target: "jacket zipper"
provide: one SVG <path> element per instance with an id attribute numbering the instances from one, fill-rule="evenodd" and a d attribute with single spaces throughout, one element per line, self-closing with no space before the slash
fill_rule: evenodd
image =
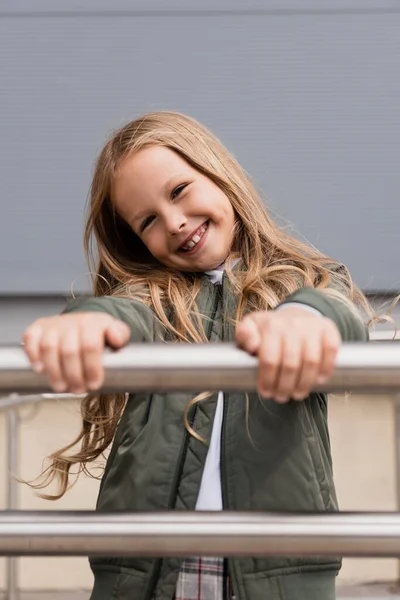
<path id="1" fill-rule="evenodd" d="M 186 431 L 179 455 L 178 466 L 175 477 L 168 509 L 172 511 L 176 498 L 179 484 L 189 441 L 190 435 L 188 431 Z M 153 596 L 156 582 L 159 576 L 162 564 L 162 558 L 158 558 L 155 563 L 148 587 L 148 591 L 145 595 L 145 600 L 151 600 Z M 218 307 L 220 295 L 218 289 L 219 285 L 214 287 L 215 297 L 209 325 L 206 332 L 207 338 L 210 341 L 214 321 Z M 188 420 L 191 427 L 194 422 L 197 409 L 197 403 L 190 410 L 188 414 Z"/>
<path id="2" fill-rule="evenodd" d="M 225 443 L 226 421 L 226 413 L 228 406 L 228 400 L 225 393 L 224 395 L 223 406 L 223 414 L 221 430 L 221 448 L 220 471 L 222 501 L 223 509 L 229 508 L 227 504 L 227 497 L 228 497 L 226 481 L 225 454 Z M 233 558 L 228 558 L 228 572 L 231 582 L 233 594 L 238 600 L 239 596 L 239 585 Z"/>
<path id="3" fill-rule="evenodd" d="M 223 412 L 221 430 L 220 466 L 221 493 L 222 497 L 222 503 L 223 509 L 229 508 L 227 502 L 228 496 L 226 480 L 225 455 L 225 444 L 226 422 L 226 416 L 228 408 L 228 401 L 227 394 L 224 394 L 223 405 Z M 231 559 L 226 559 L 228 563 L 228 572 L 231 582 L 233 594 L 238 600 L 239 596 L 239 587 L 238 580 L 235 568 L 234 559 L 230 558 Z M 223 290 L 226 284 L 226 273 L 224 272 L 222 283 L 222 296 L 223 294 Z"/>

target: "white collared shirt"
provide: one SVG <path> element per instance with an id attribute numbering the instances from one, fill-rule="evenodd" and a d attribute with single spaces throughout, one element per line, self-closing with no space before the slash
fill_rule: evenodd
<path id="1" fill-rule="evenodd" d="M 196 510 L 209 511 L 223 509 L 220 469 L 221 439 L 221 433 L 223 417 L 223 403 L 224 397 L 222 391 L 219 391 L 218 397 L 209 447 L 202 476 L 199 492 L 196 504 Z M 212 283 L 217 284 L 221 284 L 225 266 L 221 265 L 219 269 L 206 272 Z M 315 309 L 306 305 L 298 303 L 288 303 L 281 307 L 281 309 L 291 306 L 302 307 L 312 312 L 317 315 L 321 316 L 321 313 Z"/>

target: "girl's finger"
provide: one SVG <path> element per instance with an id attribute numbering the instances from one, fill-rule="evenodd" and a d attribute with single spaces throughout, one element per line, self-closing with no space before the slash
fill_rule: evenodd
<path id="1" fill-rule="evenodd" d="M 80 394 L 86 391 L 86 387 L 83 374 L 81 351 L 79 332 L 78 328 L 75 327 L 68 330 L 64 333 L 60 342 L 60 361 L 62 373 L 65 384 L 65 388 L 70 392 L 74 394 Z"/>
<path id="2" fill-rule="evenodd" d="M 275 397 L 276 384 L 279 374 L 282 356 L 282 333 L 279 329 L 271 328 L 262 338 L 258 353 L 259 364 L 258 383 L 257 387 L 259 394 L 263 397 Z"/>
<path id="3" fill-rule="evenodd" d="M 26 330 L 23 336 L 24 350 L 28 357 L 32 367 L 35 371 L 39 373 L 43 370 L 43 365 L 40 358 L 40 341 L 43 333 L 42 328 L 38 321 Z"/>
<path id="4" fill-rule="evenodd" d="M 299 334 L 292 335 L 290 332 L 286 332 L 282 339 L 282 350 L 281 365 L 276 382 L 274 393 L 275 399 L 279 402 L 286 402 L 292 397 L 302 370 L 302 365 L 303 341 Z"/>
<path id="5" fill-rule="evenodd" d="M 112 319 L 110 323 L 107 327 L 105 331 L 105 340 L 114 348 L 120 348 L 129 342 L 131 334 L 131 331 L 128 325 L 121 321 L 116 319 Z"/>
<path id="6" fill-rule="evenodd" d="M 51 385 L 56 392 L 61 392 L 65 390 L 65 385 L 60 364 L 59 349 L 59 332 L 53 328 L 48 328 L 43 334 L 40 341 L 40 354 L 39 359 L 43 366 L 43 370 L 47 375 Z"/>
<path id="7" fill-rule="evenodd" d="M 81 353 L 84 379 L 86 383 L 87 389 L 92 390 L 98 389 L 102 385 L 104 378 L 104 371 L 102 357 L 105 344 L 105 335 L 104 330 L 94 327 L 85 327 L 81 333 Z M 117 347 L 117 339 L 114 335 L 112 343 L 113 347 Z M 127 332 L 130 334 L 129 327 Z"/>
<path id="8" fill-rule="evenodd" d="M 296 400 L 301 400 L 307 397 L 318 379 L 320 373 L 322 357 L 322 334 L 316 332 L 308 335 L 303 345 L 301 370 L 300 371 L 296 387 L 293 393 L 293 398 Z"/>
<path id="9" fill-rule="evenodd" d="M 324 331 L 322 337 L 322 352 L 321 363 L 318 380 L 318 383 L 322 384 L 326 382 L 331 376 L 335 367 L 337 355 L 342 340 L 339 332 L 335 324 L 327 320 L 327 326 Z"/>
<path id="10" fill-rule="evenodd" d="M 236 329 L 236 339 L 239 345 L 246 351 L 251 354 L 256 354 L 259 349 L 261 341 L 261 336 L 259 330 L 259 326 L 256 321 L 252 316 L 247 316 L 243 321 L 239 323 Z"/>

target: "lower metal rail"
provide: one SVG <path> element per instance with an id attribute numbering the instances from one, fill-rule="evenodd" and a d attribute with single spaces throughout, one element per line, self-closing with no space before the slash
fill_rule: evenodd
<path id="1" fill-rule="evenodd" d="M 176 512 L 114 513 L 100 514 L 96 512 L 16 512 L 0 512 L 0 554 L 16 556 L 25 555 L 99 555 L 160 556 L 300 556 L 361 556 L 400 557 L 400 513 L 345 513 L 285 514 L 225 512 Z"/>

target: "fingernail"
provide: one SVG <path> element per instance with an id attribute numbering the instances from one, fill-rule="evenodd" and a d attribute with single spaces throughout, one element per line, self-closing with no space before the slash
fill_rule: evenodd
<path id="1" fill-rule="evenodd" d="M 272 396 L 272 392 L 269 390 L 264 391 L 260 392 L 261 397 L 266 398 L 271 398 Z"/>
<path id="2" fill-rule="evenodd" d="M 84 394 L 86 390 L 82 388 L 74 388 L 76 389 L 72 389 L 71 393 L 74 395 L 80 395 Z"/>
<path id="3" fill-rule="evenodd" d="M 284 396 L 278 396 L 274 399 L 279 403 L 283 403 L 287 402 L 288 398 Z"/>
<path id="4" fill-rule="evenodd" d="M 66 388 L 65 383 L 63 382 L 56 382 L 52 384 L 54 391 L 59 392 L 63 392 Z"/>
<path id="5" fill-rule="evenodd" d="M 294 393 L 292 396 L 293 399 L 298 400 L 302 400 L 306 398 L 307 394 L 303 393 Z"/>
<path id="6" fill-rule="evenodd" d="M 32 367 L 35 372 L 39 373 L 43 371 L 43 364 L 40 362 L 36 362 L 32 364 Z"/>
<path id="7" fill-rule="evenodd" d="M 319 375 L 317 379 L 317 384 L 321 385 L 322 384 L 326 383 L 326 382 L 328 378 L 326 375 Z"/>
<path id="8" fill-rule="evenodd" d="M 89 390 L 94 390 L 98 389 L 100 385 L 99 382 L 93 381 L 89 381 L 87 385 Z"/>

